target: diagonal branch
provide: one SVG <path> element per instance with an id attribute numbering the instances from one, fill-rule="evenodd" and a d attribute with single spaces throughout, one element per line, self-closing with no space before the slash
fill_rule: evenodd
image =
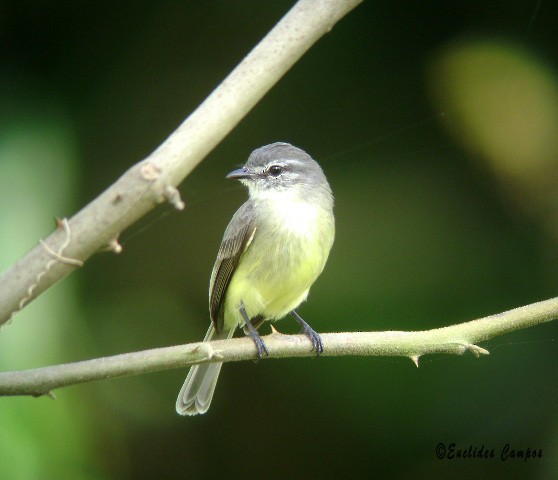
<path id="1" fill-rule="evenodd" d="M 470 350 L 476 357 L 489 352 L 475 344 L 500 335 L 553 320 L 558 318 L 558 297 L 461 324 L 426 331 L 412 332 L 387 331 L 383 332 L 330 333 L 321 335 L 324 345 L 324 356 L 407 356 L 418 366 L 419 356 L 432 353 L 461 354 Z M 183 367 L 198 363 L 213 362 L 229 362 L 256 359 L 256 351 L 253 341 L 246 337 L 235 339 L 160 348 L 73 363 L 35 369 L 0 373 L 0 395 L 46 395 L 56 388 L 97 380 L 128 376 Z M 264 338 L 269 351 L 269 358 L 308 357 L 316 355 L 310 349 L 308 338 L 302 335 L 285 335 L 275 332 Z"/>
<path id="2" fill-rule="evenodd" d="M 122 249 L 117 240 L 120 233 L 160 203 L 167 200 L 180 210 L 184 207 L 176 187 L 237 124 L 316 41 L 327 32 L 346 14 L 363 0 L 299 0 L 296 4 L 193 113 L 175 130 L 161 146 L 146 159 L 133 166 L 112 185 L 89 204 L 67 221 L 68 228 L 59 228 L 0 275 L 0 326 L 46 289 L 72 271 L 100 249 L 108 248 L 117 253 Z"/>

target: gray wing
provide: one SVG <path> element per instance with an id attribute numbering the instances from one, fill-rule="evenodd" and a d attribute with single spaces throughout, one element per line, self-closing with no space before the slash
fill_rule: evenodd
<path id="1" fill-rule="evenodd" d="M 241 256 L 252 240 L 255 233 L 256 229 L 253 219 L 252 208 L 252 204 L 248 201 L 241 206 L 234 215 L 226 229 L 224 235 L 211 276 L 209 291 L 209 301 L 210 317 L 217 332 L 221 332 L 223 325 L 223 306 L 228 286 Z"/>

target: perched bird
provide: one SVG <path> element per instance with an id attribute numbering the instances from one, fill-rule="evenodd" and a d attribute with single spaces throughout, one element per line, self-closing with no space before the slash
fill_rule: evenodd
<path id="1" fill-rule="evenodd" d="M 311 286 L 323 270 L 333 243 L 335 234 L 332 192 L 324 173 L 316 161 L 304 151 L 287 143 L 278 142 L 257 149 L 251 153 L 244 167 L 229 173 L 227 178 L 240 180 L 248 189 L 249 198 L 235 213 L 226 229 L 210 279 L 209 296 L 210 326 L 204 341 L 232 338 L 237 327 L 243 327 L 245 333 L 253 339 L 259 357 L 269 354 L 267 348 L 256 329 L 265 321 L 277 320 L 291 313 L 312 343 L 312 349 L 319 355 L 323 350 L 322 338 L 294 311 L 307 297 Z M 205 413 L 210 405 L 222 363 L 196 364 L 191 368 L 177 400 L 176 409 L 181 416 Z"/>

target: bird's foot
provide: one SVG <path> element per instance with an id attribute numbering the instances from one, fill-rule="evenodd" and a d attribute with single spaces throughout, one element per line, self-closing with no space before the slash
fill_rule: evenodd
<path id="1" fill-rule="evenodd" d="M 318 356 L 324 351 L 323 343 L 321 338 L 319 334 L 309 326 L 309 325 L 294 309 L 291 313 L 293 316 L 302 327 L 301 333 L 304 333 L 310 340 L 312 344 L 312 348 L 311 351 L 315 351 Z"/>

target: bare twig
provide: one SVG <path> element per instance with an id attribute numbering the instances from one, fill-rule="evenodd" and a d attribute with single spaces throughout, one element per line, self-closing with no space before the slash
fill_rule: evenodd
<path id="1" fill-rule="evenodd" d="M 68 221 L 72 239 L 64 249 L 64 258 L 52 258 L 51 252 L 59 252 L 66 239 L 65 232 L 59 229 L 34 248 L 0 276 L 0 326 L 27 303 L 76 268 L 76 264 L 63 259 L 68 259 L 83 262 L 96 252 L 107 248 L 116 252 L 121 249 L 116 240 L 120 233 L 161 202 L 168 200 L 178 209 L 185 207 L 175 188 L 194 168 L 237 124 L 308 49 L 338 21 L 363 0 L 299 0 L 285 16 L 212 93 L 169 137 L 158 149 L 146 159 L 132 167 L 110 187 Z"/>
<path id="2" fill-rule="evenodd" d="M 368 332 L 322 334 L 324 349 L 322 356 L 402 356 L 410 358 L 418 367 L 419 356 L 433 353 L 460 354 L 469 351 L 478 357 L 489 352 L 475 344 L 500 335 L 546 322 L 558 318 L 558 297 L 465 323 L 428 331 L 410 332 Z M 161 348 L 67 364 L 28 370 L 0 373 L 0 395 L 32 395 L 36 396 L 50 394 L 52 389 L 96 380 L 136 375 L 151 372 L 184 367 L 197 363 L 214 362 L 231 362 L 256 358 L 256 350 L 251 338 L 234 339 Z M 275 331 L 264 338 L 269 351 L 269 358 L 305 357 L 314 356 L 306 336 L 302 335 L 284 335 Z"/>

